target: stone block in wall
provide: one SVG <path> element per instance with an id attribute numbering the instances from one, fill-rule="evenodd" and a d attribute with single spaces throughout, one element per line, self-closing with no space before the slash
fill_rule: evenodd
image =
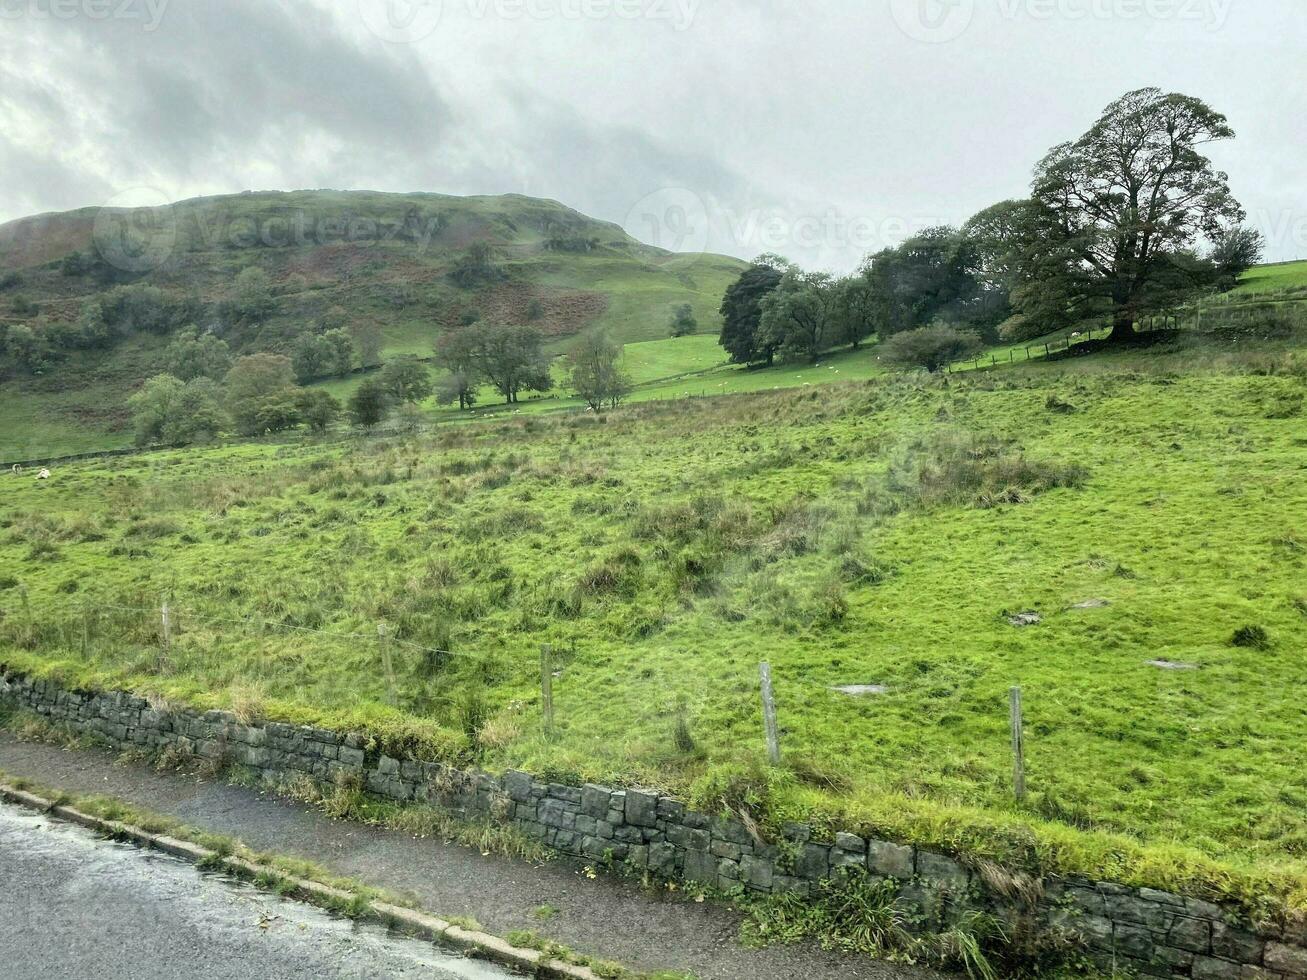
<path id="1" fill-rule="evenodd" d="M 916 867 L 918 876 L 929 883 L 949 890 L 955 893 L 960 893 L 966 890 L 969 882 L 969 871 L 958 862 L 946 856 L 928 851 L 922 850 L 917 852 Z"/>
<path id="2" fill-rule="evenodd" d="M 618 841 L 630 845 L 638 845 L 644 843 L 644 837 L 641 827 L 622 825 L 615 828 L 613 838 Z"/>
<path id="3" fill-rule="evenodd" d="M 766 891 L 772 888 L 774 876 L 774 867 L 773 862 L 752 856 L 746 855 L 741 862 L 741 871 L 742 879 L 749 885 L 757 889 Z"/>
<path id="4" fill-rule="evenodd" d="M 1170 930 L 1166 936 L 1166 944 L 1198 954 L 1205 954 L 1211 952 L 1212 923 L 1208 920 L 1176 916 L 1173 921 Z"/>
<path id="5" fill-rule="evenodd" d="M 837 833 L 835 840 L 836 849 L 843 852 L 865 857 L 867 853 L 867 841 L 861 837 L 846 833 Z"/>
<path id="6" fill-rule="evenodd" d="M 691 851 L 686 853 L 685 857 L 683 874 L 686 879 L 710 887 L 716 887 L 718 883 L 717 872 L 718 859 L 706 851 Z"/>
<path id="7" fill-rule="evenodd" d="M 831 848 L 824 845 L 808 843 L 804 844 L 795 862 L 795 876 L 811 881 L 820 881 L 826 879 L 830 873 L 830 862 Z"/>
<path id="8" fill-rule="evenodd" d="M 551 798 L 561 800 L 567 803 L 579 806 L 582 801 L 582 791 L 573 787 L 565 786 L 561 784 L 549 784 L 547 790 L 547 795 Z"/>
<path id="9" fill-rule="evenodd" d="M 710 847 L 711 853 L 720 858 L 738 862 L 742 856 L 742 851 L 741 847 L 726 840 L 720 840 L 714 839 Z"/>
<path id="10" fill-rule="evenodd" d="M 914 848 L 906 846 L 873 840 L 868 842 L 867 868 L 874 874 L 904 880 L 913 878 L 916 873 Z"/>
<path id="11" fill-rule="evenodd" d="M 341 764 L 354 769 L 362 768 L 365 762 L 365 754 L 361 749 L 357 749 L 346 747 L 340 747 L 338 755 L 338 759 Z"/>
<path id="12" fill-rule="evenodd" d="M 717 817 L 712 820 L 710 831 L 713 837 L 740 846 L 752 844 L 753 840 L 747 829 L 741 821 L 723 817 Z"/>
<path id="13" fill-rule="evenodd" d="M 1086 944 L 1091 950 L 1102 951 L 1109 951 L 1113 949 L 1114 943 L 1114 927 L 1112 921 L 1103 917 L 1088 915 L 1080 918 L 1076 924 L 1076 930 L 1083 938 Z"/>
<path id="14" fill-rule="evenodd" d="M 1212 951 L 1215 956 L 1238 961 L 1245 964 L 1260 964 L 1263 960 L 1266 942 L 1251 932 L 1218 921 L 1212 924 Z"/>
<path id="15" fill-rule="evenodd" d="M 1157 947 L 1153 935 L 1148 929 L 1138 925 L 1117 923 L 1114 929 L 1114 949 L 1119 953 L 1144 961 L 1151 961 L 1154 957 Z"/>
<path id="16" fill-rule="evenodd" d="M 691 830 L 698 830 L 709 831 L 711 824 L 711 820 L 707 815 L 698 813 L 691 811 L 687 811 L 681 821 L 682 825 Z"/>
<path id="17" fill-rule="evenodd" d="M 1242 965 L 1239 976 L 1240 980 L 1280 980 L 1282 975 L 1271 972 L 1261 967 L 1249 965 Z"/>
<path id="18" fill-rule="evenodd" d="M 580 840 L 576 834 L 570 831 L 564 830 L 557 830 L 553 838 L 553 842 L 554 846 L 561 850 L 571 853 L 578 853 L 580 846 Z"/>
<path id="19" fill-rule="evenodd" d="M 658 796 L 636 790 L 627 790 L 625 801 L 625 819 L 628 824 L 637 827 L 655 827 L 657 823 L 657 810 Z"/>
<path id="20" fill-rule="evenodd" d="M 676 870 L 677 849 L 671 844 L 666 843 L 648 845 L 648 866 L 650 871 L 667 878 L 673 877 Z"/>
<path id="21" fill-rule="evenodd" d="M 1184 972 L 1191 969 L 1197 956 L 1194 952 L 1169 946 L 1160 946 L 1155 953 L 1152 965 L 1160 967 L 1168 976 L 1178 971 Z"/>
<path id="22" fill-rule="evenodd" d="M 1185 909 L 1186 901 L 1184 897 L 1166 892 L 1148 888 L 1140 888 L 1137 896 L 1145 901 L 1173 907 L 1180 911 Z"/>
<path id="23" fill-rule="evenodd" d="M 574 829 L 575 825 L 576 814 L 570 811 L 564 801 L 552 798 L 546 798 L 538 807 L 540 822 L 556 828 Z"/>
<path id="24" fill-rule="evenodd" d="M 1105 899 L 1109 916 L 1116 921 L 1142 925 L 1154 932 L 1166 934 L 1176 914 L 1176 910 L 1143 900 L 1135 894 L 1127 892 L 1118 894 L 1108 894 Z"/>
<path id="25" fill-rule="evenodd" d="M 657 807 L 657 816 L 661 819 L 670 822 L 681 822 L 687 812 L 683 803 L 664 797 L 659 799 Z"/>
<path id="26" fill-rule="evenodd" d="M 690 850 L 707 851 L 710 845 L 711 838 L 706 830 L 691 829 L 685 826 L 669 826 L 667 833 L 667 840 L 674 845 Z"/>
<path id="27" fill-rule="evenodd" d="M 627 863 L 636 868 L 644 868 L 648 866 L 649 856 L 649 845 L 636 845 L 629 848 L 627 856 Z"/>
<path id="28" fill-rule="evenodd" d="M 1307 948 L 1289 946 L 1275 941 L 1266 944 L 1263 963 L 1268 969 L 1282 973 L 1297 980 L 1307 977 Z"/>
<path id="29" fill-rule="evenodd" d="M 609 810 L 612 791 L 608 788 L 592 784 L 588 784 L 582 788 L 580 805 L 582 813 L 595 820 L 600 821 L 605 819 Z"/>
<path id="30" fill-rule="evenodd" d="M 1190 968 L 1190 972 L 1193 980 L 1239 980 L 1242 970 L 1240 964 L 1231 961 L 1205 956 L 1196 956 Z"/>
<path id="31" fill-rule="evenodd" d="M 718 884 L 720 888 L 729 889 L 738 887 L 740 883 L 740 866 L 738 862 L 728 859 L 723 859 L 718 862 L 717 868 Z"/>

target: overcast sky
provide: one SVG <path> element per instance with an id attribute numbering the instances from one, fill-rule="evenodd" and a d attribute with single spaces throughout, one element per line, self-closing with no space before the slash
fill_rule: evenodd
<path id="1" fill-rule="evenodd" d="M 1307 257 L 1307 21 L 1297 0 L 424 0 L 0 0 L 0 221 L 42 211 L 257 189 L 329 187 L 455 193 L 521 193 L 557 199 L 666 247 L 750 256 L 767 250 L 840 272 L 920 226 L 961 221 L 989 203 L 1025 192 L 1032 167 L 1050 146 L 1083 133 L 1108 101 L 1145 84 L 1200 96 L 1229 116 L 1239 138 L 1212 151 L 1277 260 Z"/>

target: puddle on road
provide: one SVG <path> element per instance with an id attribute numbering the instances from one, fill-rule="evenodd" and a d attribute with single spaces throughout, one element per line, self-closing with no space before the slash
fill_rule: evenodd
<path id="1" fill-rule="evenodd" d="M 103 912 L 106 896 L 131 894 L 133 911 L 141 913 L 141 931 L 148 932 L 156 921 L 174 920 L 203 931 L 213 943 L 240 949 L 240 955 L 257 961 L 262 949 L 277 957 L 302 955 L 306 962 L 325 961 L 351 966 L 350 976 L 422 976 L 436 980 L 498 980 L 518 976 L 500 967 L 467 958 L 422 941 L 404 938 L 379 925 L 359 923 L 258 889 L 247 883 L 222 874 L 202 873 L 184 861 L 158 852 L 101 838 L 90 831 L 14 806 L 0 803 L 0 851 L 11 868 L 46 881 L 51 892 L 57 894 L 60 913 L 84 917 L 88 924 Z"/>

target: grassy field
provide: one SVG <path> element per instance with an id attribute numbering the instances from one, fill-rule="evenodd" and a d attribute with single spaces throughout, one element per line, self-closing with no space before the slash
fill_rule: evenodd
<path id="1" fill-rule="evenodd" d="M 933 379 L 880 376 L 872 350 L 813 368 L 776 370 L 798 387 L 716 399 L 688 399 L 635 405 L 607 416 L 516 417 L 401 439 L 223 447 L 61 467 L 51 483 L 10 476 L 0 503 L 0 660 L 86 684 L 127 686 L 194 703 L 361 729 L 422 754 L 565 777 L 659 786 L 706 806 L 746 805 L 769 823 L 799 817 L 1002 858 L 1029 867 L 1083 871 L 1210 895 L 1266 895 L 1307 907 L 1307 666 L 1302 639 L 1307 611 L 1307 497 L 1303 351 L 1248 353 L 1155 352 Z M 781 769 L 764 768 L 756 679 L 759 660 L 774 665 L 787 760 Z M 1011 800 L 1006 699 L 1011 684 L 1025 688 L 1030 801 Z M 540 643 L 557 648 L 557 735 L 542 732 L 537 705 Z M 173 612 L 173 646 L 162 656 L 158 606 L 166 594 Z M 731 372 L 726 385 L 740 392 L 772 372 Z M 850 698 L 833 687 L 879 684 L 885 693 Z M 694 337 L 672 367 L 712 353 Z M 1015 627 L 1011 616 L 1038 612 L 1038 625 Z"/>
<path id="2" fill-rule="evenodd" d="M 1243 278 L 1239 287 L 1235 290 L 1235 294 L 1254 294 L 1307 287 L 1307 261 L 1298 261 L 1257 267 L 1249 271 Z"/>
<path id="3" fill-rule="evenodd" d="M 625 368 L 637 387 L 630 400 L 637 403 L 779 389 L 872 378 L 884 372 L 873 347 L 827 355 L 820 367 L 787 365 L 754 371 L 728 364 L 717 340 L 720 297 L 742 265 L 718 256 L 682 257 L 635 250 L 629 254 L 553 255 L 539 252 L 539 236 L 522 218 L 521 207 L 562 207 L 513 197 L 454 199 L 418 195 L 457 203 L 459 215 L 449 226 L 457 230 L 511 220 L 511 230 L 498 233 L 512 238 L 510 286 L 527 284 L 542 295 L 603 297 L 603 303 L 586 313 L 560 305 L 549 348 L 561 357 L 554 370 L 558 388 L 548 396 L 530 396 L 512 411 L 525 414 L 582 407 L 582 402 L 568 395 L 563 355 L 582 326 L 596 325 L 626 344 Z M 140 380 L 157 371 L 162 340 L 138 336 L 110 354 L 75 354 L 56 377 L 11 380 L 0 385 L 0 426 L 0 459 L 34 458 L 119 448 L 131 444 L 126 396 Z M 320 283 L 284 305 L 287 317 L 312 317 L 330 305 L 343 305 L 376 318 L 382 324 L 386 355 L 412 354 L 429 359 L 435 338 L 449 325 L 451 315 L 478 300 L 424 273 L 411 304 L 398 309 L 385 297 L 386 282 Z M 1227 302 L 1307 286 L 1307 261 L 1254 268 Z M 429 402 L 422 406 L 431 423 L 506 414 L 493 392 L 486 389 L 478 411 L 464 416 Z M 689 301 L 702 330 L 698 335 L 672 340 L 665 337 L 673 306 Z M 1063 342 L 1063 332 L 1023 344 L 1000 344 L 984 353 L 1001 361 L 1040 355 L 1044 341 Z M 317 384 L 344 401 L 362 379 L 361 375 Z M 520 289 L 506 287 L 508 292 L 482 298 L 489 309 L 521 302 Z M 255 214 L 268 207 L 257 195 L 250 199 L 215 199 Z M 376 273 L 398 259 L 373 255 L 365 269 Z M 381 216 L 391 195 L 362 195 Z M 448 251 L 433 250 L 432 267 L 448 258 Z M 585 228 L 602 231 L 604 226 L 578 215 Z"/>

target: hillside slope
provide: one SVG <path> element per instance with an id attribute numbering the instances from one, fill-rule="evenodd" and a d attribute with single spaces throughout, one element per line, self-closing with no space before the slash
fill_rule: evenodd
<path id="1" fill-rule="evenodd" d="M 292 339 L 337 306 L 352 322 L 372 322 L 381 329 L 385 353 L 430 354 L 436 336 L 474 314 L 490 322 L 533 323 L 559 346 L 587 326 L 600 325 L 624 343 L 663 338 L 672 306 L 690 302 L 703 329 L 715 329 L 721 295 L 744 263 L 722 256 L 677 255 L 639 243 L 615 225 L 593 219 L 556 202 L 518 196 L 478 197 L 363 192 L 301 191 L 256 193 L 197 199 L 150 211 L 110 211 L 94 208 L 22 219 L 0 226 L 0 325 L 72 323 L 84 306 L 117 286 L 140 282 L 192 303 L 203 328 L 219 331 L 238 353 L 287 349 Z M 138 333 L 120 339 L 108 350 L 67 351 L 62 360 L 34 377 L 0 362 L 0 457 L 43 455 L 122 444 L 126 439 L 126 396 L 159 367 L 166 336 Z M 257 325 L 224 323 L 221 304 L 231 299 L 237 274 L 253 265 L 266 273 L 272 285 L 275 309 Z M 451 275 L 459 258 L 477 242 L 491 246 L 496 275 L 461 287 Z"/>

